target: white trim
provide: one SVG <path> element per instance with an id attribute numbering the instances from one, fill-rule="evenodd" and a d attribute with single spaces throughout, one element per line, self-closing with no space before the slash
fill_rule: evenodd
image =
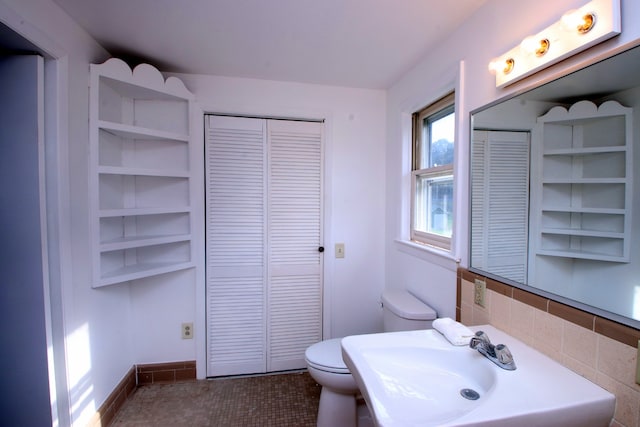
<path id="1" fill-rule="evenodd" d="M 58 175 L 54 181 L 57 187 L 54 191 L 49 187 L 47 191 L 50 198 L 47 207 L 51 225 L 51 215 L 57 223 L 48 230 L 52 234 L 52 228 L 57 232 L 57 254 L 70 254 L 72 250 L 71 237 L 71 198 L 69 184 L 69 127 L 68 123 L 69 113 L 69 86 L 68 82 L 69 74 L 69 59 L 67 55 L 56 58 L 56 88 L 55 111 L 49 113 L 56 116 L 50 125 L 55 128 L 46 131 L 54 134 L 55 142 L 50 139 L 45 139 L 45 144 L 55 151 L 47 162 L 53 169 L 52 174 Z M 58 389 L 58 404 L 59 424 L 63 425 L 67 419 L 70 423 L 72 418 L 71 397 L 71 392 L 68 386 L 69 381 L 67 359 L 67 323 L 65 308 L 72 304 L 71 297 L 65 293 L 63 283 L 71 283 L 73 270 L 71 257 L 59 256 L 59 262 L 57 280 L 55 287 L 58 293 L 56 302 L 59 306 L 54 312 L 58 325 L 53 327 L 60 336 L 54 339 L 60 342 L 54 342 L 54 357 L 58 358 L 56 362 L 56 385 Z M 65 392 L 64 399 L 59 398 L 61 389 Z M 63 416 L 60 411 L 63 407 L 66 411 Z M 52 148 L 49 143 L 55 144 Z"/>
<path id="2" fill-rule="evenodd" d="M 49 394 L 51 405 L 52 422 L 59 422 L 58 405 L 52 403 L 56 401 L 57 389 L 55 362 L 53 343 L 53 326 L 51 296 L 51 273 L 49 243 L 47 189 L 47 179 L 45 133 L 45 75 L 44 58 L 38 55 L 34 55 L 37 59 L 37 128 L 38 184 L 40 216 L 40 236 L 42 271 L 42 275 L 45 329 L 47 352 L 49 387 Z"/>
<path id="3" fill-rule="evenodd" d="M 463 263 L 468 262 L 470 234 L 469 230 L 470 216 L 469 201 L 470 189 L 469 185 L 470 153 L 470 114 L 465 101 L 466 84 L 465 61 L 460 61 L 455 85 L 456 121 L 456 143 L 454 147 L 454 183 L 453 196 L 454 200 L 453 213 L 454 221 L 451 242 L 451 253 L 458 261 Z"/>
<path id="4" fill-rule="evenodd" d="M 195 302 L 194 325 L 196 372 L 196 379 L 205 379 L 207 372 L 207 329 L 206 308 L 207 304 L 206 293 L 205 257 L 206 251 L 204 233 L 193 233 L 192 236 L 195 253 L 193 259 L 196 265 L 195 274 Z M 193 102 L 190 113 L 191 127 L 193 131 L 190 154 L 190 164 L 192 177 L 202 177 L 202 179 L 193 179 L 191 184 L 192 192 L 191 202 L 192 206 L 192 216 L 193 222 L 192 229 L 196 229 L 198 223 L 205 230 L 205 195 L 204 180 L 205 174 L 204 157 L 205 119 L 204 111 L 197 102 Z"/>
<path id="5" fill-rule="evenodd" d="M 71 227 L 68 154 L 68 57 L 55 59 L 55 88 L 45 87 L 46 95 L 56 94 L 51 106 L 45 98 L 45 115 L 53 119 L 45 121 L 45 138 L 46 202 L 48 228 L 49 268 L 50 319 L 52 330 L 52 342 L 56 396 L 57 413 L 59 426 L 72 421 L 71 392 L 68 386 L 69 382 L 67 359 L 67 323 L 64 307 L 70 304 L 64 290 L 63 283 L 69 283 L 72 279 L 72 259 L 61 255 L 71 253 Z M 47 63 L 45 67 L 45 80 L 50 79 L 53 72 Z"/>
<path id="6" fill-rule="evenodd" d="M 461 259 L 454 257 L 450 252 L 428 245 L 406 240 L 396 239 L 394 241 L 396 249 L 401 252 L 426 261 L 431 262 L 452 271 L 456 271 Z"/>
<path id="7" fill-rule="evenodd" d="M 333 198 L 332 189 L 332 161 L 333 157 L 332 152 L 333 118 L 330 112 L 323 114 L 324 119 L 323 136 L 322 156 L 323 194 L 323 216 L 322 220 L 323 234 L 323 245 L 325 249 L 323 253 L 322 290 L 323 305 L 322 308 L 322 334 L 323 340 L 333 337 L 333 323 L 335 316 L 332 315 L 331 308 L 332 310 L 334 268 L 335 257 L 329 255 L 328 248 L 333 246 L 334 239 L 333 235 L 332 202 Z"/>

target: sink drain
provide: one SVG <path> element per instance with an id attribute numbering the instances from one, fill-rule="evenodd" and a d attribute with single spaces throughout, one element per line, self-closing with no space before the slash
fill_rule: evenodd
<path id="1" fill-rule="evenodd" d="M 460 390 L 460 395 L 466 399 L 471 400 L 476 400 L 480 398 L 480 394 L 474 390 L 472 389 L 465 388 Z"/>

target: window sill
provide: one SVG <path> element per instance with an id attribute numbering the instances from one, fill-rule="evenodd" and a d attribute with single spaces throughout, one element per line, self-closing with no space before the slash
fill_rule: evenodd
<path id="1" fill-rule="evenodd" d="M 452 271 L 456 271 L 461 259 L 455 257 L 451 252 L 411 241 L 397 239 L 395 242 L 396 249 L 406 254 L 423 260 L 428 261 L 448 269 Z"/>

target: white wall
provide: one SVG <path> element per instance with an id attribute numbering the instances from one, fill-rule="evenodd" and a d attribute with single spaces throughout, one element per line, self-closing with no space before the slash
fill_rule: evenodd
<path id="1" fill-rule="evenodd" d="M 541 30 L 557 20 L 567 11 L 583 5 L 586 0 L 551 0 L 531 1 L 489 0 L 479 11 L 428 55 L 414 68 L 389 89 L 387 96 L 386 201 L 386 285 L 410 289 L 433 306 L 441 316 L 455 316 L 456 261 L 412 248 L 396 240 L 406 240 L 408 235 L 410 152 L 410 114 L 437 99 L 451 89 L 458 89 L 456 104 L 458 118 L 456 162 L 456 199 L 455 214 L 457 223 L 454 232 L 454 258 L 460 258 L 462 267 L 468 265 L 468 174 L 469 112 L 495 100 L 543 81 L 547 81 L 608 51 L 633 42 L 640 37 L 640 28 L 636 25 L 640 17 L 640 4 L 635 0 L 621 0 L 623 34 L 505 89 L 496 89 L 494 77 L 486 68 L 490 60 L 517 45 L 524 38 Z"/>
<path id="2" fill-rule="evenodd" d="M 324 283 L 325 287 L 324 334 L 325 338 L 377 331 L 381 329 L 381 314 L 378 301 L 384 285 L 384 210 L 385 176 L 384 172 L 385 92 L 380 91 L 224 77 L 176 74 L 196 96 L 204 112 L 295 118 L 325 119 L 325 221 L 324 226 L 325 266 Z M 334 259 L 334 245 L 337 241 L 344 243 L 346 256 L 342 259 Z"/>

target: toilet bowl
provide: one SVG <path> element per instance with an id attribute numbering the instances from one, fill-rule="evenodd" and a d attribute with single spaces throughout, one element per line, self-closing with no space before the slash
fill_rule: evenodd
<path id="1" fill-rule="evenodd" d="M 309 374 L 322 387 L 318 412 L 317 427 L 351 426 L 357 426 L 356 403 L 356 396 L 359 390 L 353 377 L 342 359 L 341 338 L 336 338 L 319 342 L 308 347 L 305 353 L 305 357 Z M 405 290 L 385 290 L 382 295 L 384 331 L 388 332 L 405 330 L 428 329 L 436 317 L 436 312 L 430 307 Z"/>
<path id="2" fill-rule="evenodd" d="M 356 426 L 356 400 L 355 396 L 359 389 L 353 377 L 342 359 L 341 338 L 320 341 L 306 349 L 305 356 L 308 372 L 315 381 L 322 386 L 319 405 L 317 427 L 342 426 Z"/>

